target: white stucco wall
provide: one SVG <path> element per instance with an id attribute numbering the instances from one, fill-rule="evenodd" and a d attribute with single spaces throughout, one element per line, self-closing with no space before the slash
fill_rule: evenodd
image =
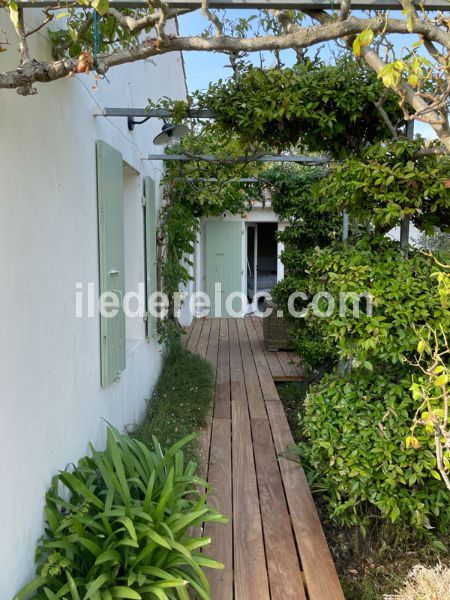
<path id="1" fill-rule="evenodd" d="M 157 99 L 164 95 L 179 99 L 186 95 L 181 58 L 178 54 L 113 69 L 93 92 L 94 77 L 83 75 L 37 86 L 40 94 L 25 99 L 12 91 L 0 90 L 0 269 L 2 280 L 0 303 L 0 478 L 2 490 L 0 496 L 0 599 L 7 600 L 34 574 L 33 558 L 36 539 L 42 534 L 44 494 L 54 474 L 86 453 L 89 440 L 101 448 L 104 441 L 105 419 L 120 428 L 137 421 L 142 415 L 161 366 L 161 354 L 156 342 L 145 343 L 142 323 L 133 324 L 126 329 L 134 343 L 127 343 L 127 366 L 120 381 L 102 390 L 100 384 L 99 319 L 75 319 L 75 283 L 94 282 L 98 291 L 98 250 L 95 141 L 100 138 L 118 149 L 136 175 L 127 175 L 125 198 L 125 228 L 126 262 L 131 283 L 143 273 L 142 210 L 140 202 L 142 176 L 148 174 L 159 180 L 163 165 L 141 160 L 144 155 L 158 151 L 150 142 L 161 127 L 161 121 L 152 120 L 128 133 L 125 119 L 93 118 L 94 106 L 145 107 L 148 98 Z M 14 66 L 17 60 L 14 48 L 0 55 L 0 68 L 3 72 Z M 37 35 L 40 55 L 48 53 L 47 41 Z M 10 27 L 0 16 L 0 30 Z"/>

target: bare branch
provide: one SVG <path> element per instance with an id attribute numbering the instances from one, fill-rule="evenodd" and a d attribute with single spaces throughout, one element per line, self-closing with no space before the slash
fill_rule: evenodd
<path id="1" fill-rule="evenodd" d="M 107 13 L 114 17 L 121 26 L 132 34 L 135 34 L 145 29 L 155 27 L 161 17 L 158 12 L 146 15 L 137 19 L 129 15 L 124 14 L 114 8 L 110 8 Z M 190 9 L 169 9 L 166 14 L 166 20 L 169 20 L 190 12 Z"/>
<path id="2" fill-rule="evenodd" d="M 397 130 L 391 121 L 388 115 L 384 109 L 383 104 L 386 97 L 385 93 L 377 102 L 373 102 L 383 120 L 390 131 L 393 137 L 393 139 L 398 140 L 398 135 Z"/>
<path id="3" fill-rule="evenodd" d="M 19 7 L 18 12 L 18 18 L 17 23 L 15 27 L 16 32 L 19 38 L 19 49 L 21 60 L 21 65 L 29 61 L 30 57 L 28 45 L 26 38 L 23 9 Z"/>
<path id="4" fill-rule="evenodd" d="M 346 20 L 348 17 L 350 13 L 351 7 L 351 0 L 342 0 L 340 8 L 339 19 L 342 20 Z"/>
<path id="5" fill-rule="evenodd" d="M 53 20 L 54 16 L 55 15 L 47 11 L 44 11 L 46 15 L 46 18 L 38 25 L 34 28 L 30 30 L 26 30 L 25 37 L 29 37 L 33 35 L 39 31 L 47 25 L 47 24 Z"/>
<path id="6" fill-rule="evenodd" d="M 208 5 L 208 0 L 202 0 L 202 5 L 201 9 L 202 13 L 214 26 L 216 30 L 216 35 L 220 37 L 223 33 L 223 24 L 217 16 L 216 14 L 209 10 Z"/>

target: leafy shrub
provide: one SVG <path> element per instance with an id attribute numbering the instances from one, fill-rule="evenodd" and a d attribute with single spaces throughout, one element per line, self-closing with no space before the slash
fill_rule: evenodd
<path id="1" fill-rule="evenodd" d="M 414 141 L 404 140 L 373 145 L 363 150 L 361 156 L 351 158 L 335 168 L 313 190 L 314 196 L 325 210 L 344 210 L 350 213 L 350 217 L 374 226 L 378 233 L 385 233 L 400 223 L 404 216 L 410 216 L 412 221 L 418 228 L 432 233 L 437 225 L 443 230 L 450 230 L 450 189 L 446 188 L 444 182 L 450 170 L 450 159 L 436 156 L 417 157 L 417 152 L 424 143 L 420 138 Z"/>
<path id="2" fill-rule="evenodd" d="M 189 537 L 188 529 L 209 521 L 224 522 L 224 518 L 206 505 L 206 497 L 200 489 L 208 484 L 195 476 L 195 463 L 185 464 L 181 449 L 187 440 L 182 440 L 164 453 L 155 438 L 152 451 L 142 443 L 122 435 L 110 427 L 108 431 L 106 451 L 98 452 L 90 445 L 91 457 L 84 457 L 72 472 L 62 472 L 53 478 L 52 485 L 46 496 L 46 534 L 37 546 L 38 577 L 15 596 L 17 600 L 28 598 L 55 600 L 63 598 L 74 600 L 109 600 L 120 598 L 133 600 L 172 599 L 189 600 L 189 589 L 205 600 L 210 598 L 209 586 L 202 567 L 221 568 L 219 564 L 197 551 L 209 543 L 209 539 Z"/>
<path id="3" fill-rule="evenodd" d="M 393 137 L 374 104 L 383 94 L 383 85 L 374 73 L 345 58 L 332 66 L 307 61 L 292 68 L 280 68 L 262 69 L 251 66 L 240 74 L 238 79 L 210 85 L 206 93 L 198 93 L 195 99 L 198 105 L 208 107 L 214 110 L 216 121 L 224 130 L 238 135 L 246 142 L 258 142 L 269 147 L 284 149 L 290 145 L 300 143 L 310 151 L 323 151 L 339 157 L 359 151 L 365 144 Z M 394 123 L 401 119 L 401 112 L 394 94 L 388 93 L 384 107 Z"/>
<path id="4" fill-rule="evenodd" d="M 341 225 L 341 219 L 338 215 L 321 211 L 318 205 L 311 204 L 311 187 L 322 179 L 325 173 L 323 169 L 293 166 L 271 168 L 264 177 L 271 184 L 272 196 L 272 208 L 283 220 L 288 221 L 288 226 L 278 234 L 278 240 L 284 243 L 282 258 L 285 269 L 285 278 L 274 287 L 272 294 L 285 315 L 289 320 L 288 299 L 294 291 L 306 291 L 308 276 L 306 272 L 308 256 L 314 248 L 326 246 L 339 236 Z M 317 368 L 333 361 L 331 347 L 325 341 L 318 328 L 302 319 L 291 318 L 290 336 L 296 352 L 307 366 Z"/>
<path id="5" fill-rule="evenodd" d="M 409 434 L 409 427 L 417 405 L 409 393 L 410 379 L 394 382 L 382 375 L 368 373 L 365 377 L 342 377 L 335 375 L 325 375 L 321 382 L 312 388 L 305 401 L 305 412 L 302 422 L 306 442 L 297 447 L 301 456 L 318 473 L 327 490 L 326 497 L 331 517 L 342 524 L 372 525 L 382 518 L 424 530 L 433 526 L 444 533 L 450 520 L 450 509 L 447 492 L 433 474 L 436 467 L 436 459 L 425 432 L 418 434 L 418 449 L 406 446 L 406 439 Z"/>
<path id="6" fill-rule="evenodd" d="M 437 269 L 433 259 L 418 252 L 411 252 L 409 258 L 405 258 L 400 252 L 398 243 L 385 239 L 372 240 L 363 238 L 352 245 L 345 243 L 338 243 L 316 251 L 310 258 L 308 267 L 310 292 L 327 291 L 332 295 L 338 308 L 340 293 L 370 294 L 373 302 L 373 315 L 366 314 L 363 300 L 360 315 L 352 315 L 352 300 L 348 301 L 348 311 L 341 317 L 337 308 L 329 319 L 317 317 L 311 312 L 308 317 L 320 328 L 323 336 L 333 344 L 342 359 L 352 359 L 354 368 L 361 366 L 371 370 L 379 364 L 383 373 L 405 367 L 405 359 L 413 359 L 417 345 L 417 336 L 412 326 L 419 330 L 425 326 L 448 329 L 450 322 L 450 311 L 441 303 L 437 279 L 430 276 Z"/>

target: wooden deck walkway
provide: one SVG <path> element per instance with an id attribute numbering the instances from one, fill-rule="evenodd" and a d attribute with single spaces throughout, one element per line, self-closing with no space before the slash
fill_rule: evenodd
<path id="1" fill-rule="evenodd" d="M 297 378 L 299 373 L 287 352 L 269 353 L 263 346 L 261 320 L 254 317 L 242 319 L 199 319 L 188 329 L 186 343 L 190 350 L 203 356 L 213 365 L 216 375 L 215 402 L 212 421 L 203 434 L 203 442 L 207 459 L 204 474 L 215 489 L 210 501 L 224 514 L 230 517 L 229 525 L 208 524 L 205 533 L 213 538 L 209 554 L 226 565 L 225 571 L 210 571 L 208 575 L 211 582 L 213 600 L 344 600 L 343 595 L 331 556 L 303 470 L 298 464 L 281 456 L 293 440 L 274 381 Z"/>

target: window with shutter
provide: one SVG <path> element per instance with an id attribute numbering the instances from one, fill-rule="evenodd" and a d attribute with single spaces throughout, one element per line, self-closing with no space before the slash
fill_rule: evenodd
<path id="1" fill-rule="evenodd" d="M 146 267 L 146 285 L 147 307 L 149 307 L 149 301 L 152 294 L 157 291 L 157 257 L 156 234 L 157 224 L 156 201 L 156 188 L 154 180 L 148 176 L 144 178 L 144 200 L 145 222 Z M 156 317 L 149 312 L 147 314 L 147 338 L 152 337 L 156 332 Z"/>
<path id="2" fill-rule="evenodd" d="M 98 207 L 100 294 L 113 294 L 118 300 L 120 305 L 114 316 L 100 315 L 101 349 L 101 385 L 105 387 L 118 380 L 126 364 L 125 318 L 122 306 L 125 289 L 124 244 L 123 187 L 123 159 L 121 153 L 103 141 L 97 141 L 96 147 L 97 153 L 97 185 Z"/>

